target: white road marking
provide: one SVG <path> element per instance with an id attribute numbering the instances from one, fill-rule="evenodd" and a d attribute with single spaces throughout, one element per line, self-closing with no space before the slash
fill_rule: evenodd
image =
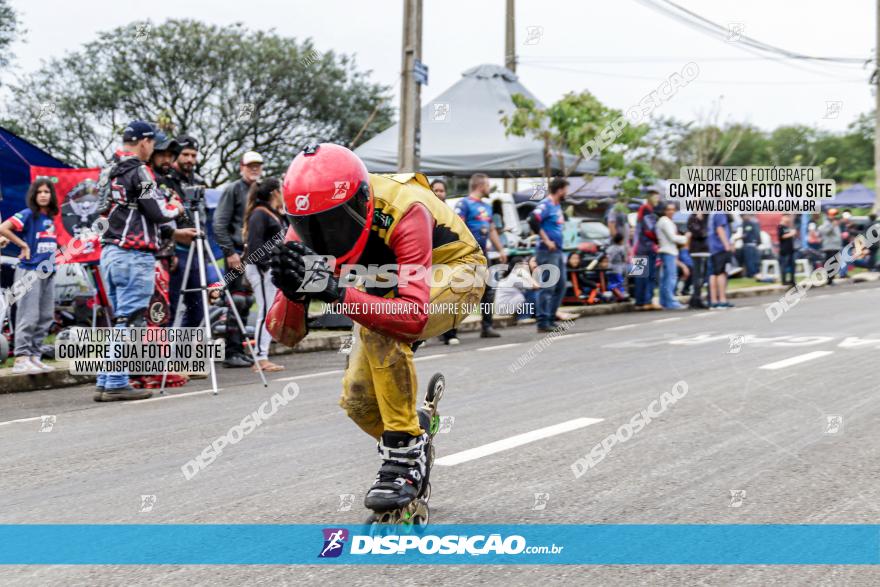
<path id="1" fill-rule="evenodd" d="M 834 351 L 814 351 L 812 352 L 775 362 L 760 366 L 759 369 L 770 370 L 777 370 L 816 359 L 832 354 Z"/>
<path id="2" fill-rule="evenodd" d="M 121 402 L 130 405 L 134 405 L 157 401 L 178 398 L 188 396 L 200 395 L 202 394 L 213 393 L 213 389 L 204 390 L 174 394 L 161 395 L 147 399 L 134 401 L 129 401 Z M 218 392 L 223 390 L 223 388 L 218 388 Z"/>
<path id="3" fill-rule="evenodd" d="M 476 349 L 478 351 L 490 351 L 509 348 L 519 346 L 523 343 L 511 343 L 507 344 L 497 345 L 492 346 L 484 347 Z"/>
<path id="4" fill-rule="evenodd" d="M 662 323 L 676 321 L 683 319 L 679 316 L 677 317 L 673 317 L 661 319 L 657 319 L 650 322 L 652 323 Z"/>
<path id="5" fill-rule="evenodd" d="M 600 418 L 589 418 L 583 417 L 525 433 L 439 458 L 434 463 L 443 466 L 452 466 L 521 446 L 539 440 L 575 430 L 599 423 L 605 420 Z"/>
<path id="6" fill-rule="evenodd" d="M 615 331 L 633 328 L 637 325 L 635 324 L 627 324 L 619 326 L 604 328 L 605 331 Z"/>
<path id="7" fill-rule="evenodd" d="M 41 420 L 43 416 L 36 416 L 38 417 L 25 418 L 13 420 L 2 422 L 0 422 L 0 426 L 8 425 L 9 424 L 26 422 L 33 421 Z"/>
<path id="8" fill-rule="evenodd" d="M 344 373 L 344 370 L 338 369 L 329 371 L 319 372 L 308 374 L 275 379 L 271 380 L 274 381 L 281 382 L 318 377 L 328 375 L 333 375 L 340 374 Z"/>
<path id="9" fill-rule="evenodd" d="M 437 354 L 419 357 L 418 358 L 414 358 L 414 362 L 425 361 L 440 358 L 447 356 L 447 353 L 439 353 L 441 354 Z"/>
<path id="10" fill-rule="evenodd" d="M 704 310 L 697 313 L 692 314 L 691 317 L 697 318 L 706 317 L 713 314 L 712 313 L 712 312 L 708 310 Z"/>

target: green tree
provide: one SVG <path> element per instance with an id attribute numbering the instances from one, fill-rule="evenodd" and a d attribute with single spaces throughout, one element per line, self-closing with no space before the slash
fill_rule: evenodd
<path id="1" fill-rule="evenodd" d="M 12 57 L 9 47 L 21 33 L 21 25 L 16 12 L 9 3 L 9 0 L 0 0 L 0 70 L 8 66 Z"/>
<path id="2" fill-rule="evenodd" d="M 190 134 L 201 140 L 201 172 L 213 186 L 237 177 L 239 156 L 249 149 L 263 153 L 268 174 L 281 175 L 294 155 L 309 141 L 328 141 L 349 144 L 358 134 L 363 141 L 391 123 L 392 110 L 387 104 L 387 88 L 368 81 L 369 72 L 359 72 L 352 57 L 331 52 L 319 53 L 309 40 L 302 42 L 270 32 L 250 31 L 239 24 L 221 27 L 190 20 L 170 20 L 161 24 L 133 23 L 102 34 L 80 50 L 61 59 L 53 60 L 12 88 L 13 97 L 7 108 L 7 117 L 25 137 L 73 165 L 99 166 L 111 156 L 125 123 L 135 117 L 153 121 L 169 132 Z"/>
<path id="3" fill-rule="evenodd" d="M 515 109 L 501 118 L 508 135 L 535 137 L 544 144 L 544 175 L 548 182 L 554 171 L 564 176 L 572 175 L 584 159 L 583 147 L 613 125 L 618 129 L 614 142 L 602 151 L 599 158 L 599 173 L 620 178 L 621 204 L 640 194 L 641 186 L 654 180 L 649 164 L 633 156 L 648 130 L 647 125 L 632 125 L 624 123 L 623 112 L 606 106 L 588 91 L 569 93 L 548 108 L 540 108 L 535 101 L 520 94 L 512 95 Z M 567 163 L 566 154 L 571 158 Z"/>

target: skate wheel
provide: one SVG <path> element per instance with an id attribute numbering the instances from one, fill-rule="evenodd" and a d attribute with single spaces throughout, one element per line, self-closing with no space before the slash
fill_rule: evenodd
<path id="1" fill-rule="evenodd" d="M 427 500 L 419 498 L 413 502 L 414 507 L 412 509 L 408 520 L 403 523 L 418 531 L 424 529 L 428 524 L 430 512 Z"/>
<path id="2" fill-rule="evenodd" d="M 440 373 L 435 373 L 429 381 L 426 396 L 426 402 L 436 404 L 442 397 L 445 386 L 445 377 Z"/>
<path id="3" fill-rule="evenodd" d="M 380 536 L 389 535 L 395 533 L 399 518 L 399 513 L 396 511 L 390 511 L 388 512 L 374 512 L 369 515 L 365 521 L 367 528 L 367 533 L 371 536 Z"/>

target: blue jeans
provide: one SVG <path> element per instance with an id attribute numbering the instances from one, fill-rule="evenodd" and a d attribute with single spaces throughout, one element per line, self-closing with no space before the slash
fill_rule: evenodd
<path id="1" fill-rule="evenodd" d="M 126 328 L 126 324 L 119 319 L 129 317 L 140 311 L 146 311 L 154 289 L 155 273 L 155 257 L 152 253 L 120 248 L 114 245 L 105 245 L 101 253 L 100 268 L 105 288 L 117 322 L 116 328 Z M 128 374 L 124 372 L 102 373 L 97 376 L 97 385 L 110 389 L 124 388 L 129 384 Z M 111 355 L 115 357 L 116 348 L 111 345 Z"/>
<path id="2" fill-rule="evenodd" d="M 516 319 L 519 320 L 531 318 L 536 315 L 537 309 L 537 297 L 540 290 L 529 289 L 522 290 L 525 300 L 525 304 L 517 314 Z"/>
<path id="3" fill-rule="evenodd" d="M 759 272 L 760 260 L 760 253 L 756 244 L 745 244 L 743 247 L 743 258 L 747 276 L 751 277 Z"/>
<path id="4" fill-rule="evenodd" d="M 653 293 L 657 278 L 656 273 L 656 266 L 657 254 L 653 251 L 646 254 L 637 254 L 636 256 L 647 258 L 647 266 L 644 270 L 643 274 L 634 278 L 635 282 L 635 305 L 646 305 L 652 303 Z"/>
<path id="5" fill-rule="evenodd" d="M 780 254 L 779 259 L 782 283 L 783 285 L 795 283 L 795 258 L 793 253 L 788 254 Z"/>
<path id="6" fill-rule="evenodd" d="M 556 319 L 556 312 L 560 305 L 566 289 L 567 281 L 567 269 L 563 252 L 559 250 L 551 251 L 539 248 L 536 252 L 536 260 L 538 265 L 550 265 L 555 266 L 561 271 L 557 283 L 543 286 L 538 293 L 536 308 L 538 327 L 548 328 L 554 324 Z"/>
<path id="7" fill-rule="evenodd" d="M 184 251 L 178 249 L 176 253 L 178 261 L 177 269 L 171 274 L 169 285 L 170 311 L 173 320 L 176 315 L 178 304 L 182 302 L 184 306 L 184 311 L 181 326 L 193 328 L 199 327 L 203 321 L 204 313 L 200 292 L 193 291 L 181 294 L 181 289 L 195 289 L 200 288 L 198 259 L 194 257 L 188 278 L 188 283 L 183 284 L 183 276 L 189 254 L 195 251 L 195 245 Z M 206 285 L 220 281 L 212 264 L 206 258 L 205 262 L 206 278 Z"/>
<path id="8" fill-rule="evenodd" d="M 681 307 L 675 296 L 675 286 L 677 282 L 678 275 L 676 261 L 678 256 L 666 253 L 661 253 L 662 273 L 659 293 L 660 305 L 667 309 Z"/>

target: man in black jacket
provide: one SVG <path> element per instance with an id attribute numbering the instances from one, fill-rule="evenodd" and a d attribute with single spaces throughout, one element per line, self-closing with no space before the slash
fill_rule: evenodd
<path id="1" fill-rule="evenodd" d="M 240 166 L 241 178 L 226 187 L 214 212 L 213 225 L 215 238 L 226 260 L 226 282 L 242 320 L 246 325 L 252 292 L 244 277 L 244 269 L 241 258 L 243 249 L 242 230 L 244 213 L 251 184 L 261 178 L 263 159 L 259 153 L 249 151 L 243 155 Z M 228 367 L 245 367 L 252 364 L 252 360 L 245 355 L 242 342 L 243 336 L 238 327 L 237 322 L 234 318 L 227 321 L 226 356 L 224 365 Z"/>
<path id="2" fill-rule="evenodd" d="M 178 227 L 194 229 L 193 211 L 198 210 L 203 231 L 207 228 L 205 224 L 207 218 L 203 195 L 206 182 L 195 170 L 198 159 L 198 141 L 190 135 L 179 135 L 174 139 L 179 147 L 179 152 L 171 168 L 163 179 L 178 194 L 184 205 L 184 210 L 177 222 Z M 185 303 L 181 327 L 198 327 L 203 322 L 204 314 L 200 293 L 194 290 L 181 295 L 181 289 L 196 290 L 200 286 L 197 259 L 193 259 L 187 284 L 183 284 L 183 276 L 190 251 L 195 250 L 189 244 L 175 243 L 176 260 L 171 272 L 169 285 L 170 311 L 172 316 L 176 315 L 179 302 Z M 207 286 L 216 285 L 219 281 L 219 277 L 206 257 L 204 261 L 206 272 Z M 202 192 L 196 197 L 196 191 Z"/>
<path id="3" fill-rule="evenodd" d="M 146 164 L 153 152 L 155 145 L 156 129 L 148 123 L 136 120 L 127 125 L 123 133 L 123 148 L 115 153 L 107 176 L 109 183 L 109 209 L 103 210 L 107 215 L 107 228 L 102 236 L 101 273 L 114 314 L 114 321 L 117 328 L 144 326 L 148 305 L 154 289 L 155 255 L 160 243 L 160 236 L 174 238 L 175 228 L 170 222 L 177 218 L 182 208 L 178 201 L 168 201 L 158 192 L 154 174 Z M 135 390 L 129 384 L 129 375 L 123 372 L 105 373 L 98 374 L 95 401 L 110 401 L 144 399 L 153 395 L 149 390 Z"/>

